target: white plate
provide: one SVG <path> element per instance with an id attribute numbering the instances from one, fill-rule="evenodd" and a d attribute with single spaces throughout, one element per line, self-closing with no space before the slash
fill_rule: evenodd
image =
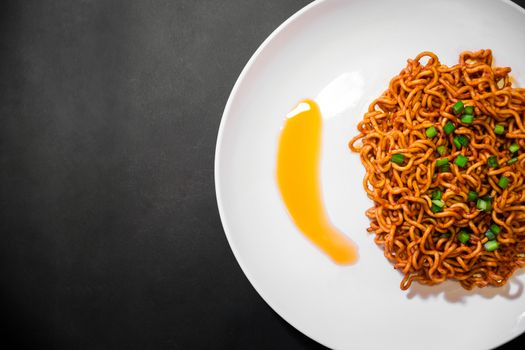
<path id="1" fill-rule="evenodd" d="M 481 0 L 441 1 L 397 0 L 356 1 L 328 0 L 313 2 L 286 21 L 259 48 L 241 74 L 231 94 L 222 119 L 217 145 L 215 169 L 217 198 L 222 222 L 231 247 L 246 276 L 266 302 L 287 321 L 306 335 L 327 346 L 338 349 L 489 349 L 508 341 L 525 330 L 525 275 L 522 270 L 504 287 L 465 292 L 455 281 L 428 288 L 415 283 L 409 291 L 400 291 L 399 286 L 402 277 L 385 258 L 366 231 L 368 221 L 363 212 L 372 205 L 361 187 L 364 170 L 357 156 L 347 149 L 347 142 L 356 132 L 356 125 L 370 102 L 386 89 L 389 80 L 405 66 L 406 60 L 425 50 L 434 51 L 446 65 L 456 64 L 460 51 L 492 48 L 497 65 L 510 66 L 519 86 L 525 86 L 525 11 L 508 1 Z M 333 223 L 359 245 L 360 259 L 356 265 L 348 267 L 337 266 L 305 239 L 292 223 L 282 202 L 276 185 L 275 172 L 277 141 L 286 114 L 302 98 L 317 98 L 325 118 L 321 176 L 326 207 Z"/>

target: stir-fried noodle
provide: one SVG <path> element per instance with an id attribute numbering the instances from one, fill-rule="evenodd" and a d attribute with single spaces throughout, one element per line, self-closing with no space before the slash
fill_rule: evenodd
<path id="1" fill-rule="evenodd" d="M 363 182 L 365 190 L 375 204 L 366 213 L 370 220 L 369 232 L 374 232 L 376 243 L 384 248 L 384 255 L 405 275 L 401 283 L 401 289 L 408 289 L 414 280 L 430 286 L 454 278 L 465 288 L 504 285 L 517 268 L 525 266 L 525 138 L 525 89 L 513 88 L 509 75 L 510 67 L 492 67 L 492 53 L 489 49 L 475 52 L 462 52 L 459 57 L 459 64 L 449 67 L 441 63 L 433 52 L 422 52 L 391 80 L 387 90 L 371 103 L 358 128 L 360 133 L 348 143 L 351 150 L 359 153 L 366 172 Z"/>

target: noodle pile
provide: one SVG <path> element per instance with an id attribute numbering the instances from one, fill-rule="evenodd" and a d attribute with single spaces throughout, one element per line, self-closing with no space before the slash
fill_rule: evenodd
<path id="1" fill-rule="evenodd" d="M 406 67 L 391 80 L 387 91 L 371 103 L 358 127 L 359 134 L 349 142 L 350 149 L 359 154 L 366 171 L 362 184 L 375 205 L 365 212 L 371 223 L 367 231 L 375 233 L 375 242 L 384 249 L 384 254 L 404 276 L 400 286 L 404 291 L 415 281 L 429 286 L 451 279 L 457 280 L 465 288 L 504 285 L 516 269 L 525 265 L 525 89 L 511 87 L 510 68 L 492 67 L 492 50 L 481 50 L 474 52 L 462 52 L 459 57 L 459 64 L 449 67 L 440 63 L 437 56 L 430 52 L 422 52 L 414 59 L 409 59 Z"/>

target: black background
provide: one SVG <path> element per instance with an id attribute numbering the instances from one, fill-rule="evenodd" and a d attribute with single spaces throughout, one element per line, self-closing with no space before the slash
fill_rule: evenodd
<path id="1" fill-rule="evenodd" d="M 2 240 L 0 244 L 0 310 L 3 321 L 1 342 L 10 343 L 10 348 L 21 348 L 25 345 L 63 349 L 223 348 L 228 349 L 316 349 L 323 348 L 291 327 L 269 308 L 250 285 L 237 264 L 225 239 L 216 205 L 213 178 L 214 149 L 221 115 L 233 84 L 252 53 L 279 24 L 310 1 L 290 0 L 254 0 L 104 1 L 87 0 L 81 1 L 0 1 L 0 229 Z"/>

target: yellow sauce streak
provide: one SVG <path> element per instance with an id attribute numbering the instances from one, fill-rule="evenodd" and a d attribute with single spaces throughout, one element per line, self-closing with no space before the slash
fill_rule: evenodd
<path id="1" fill-rule="evenodd" d="M 320 153 L 322 133 L 322 118 L 319 108 L 315 102 L 310 100 L 306 100 L 299 103 L 295 109 L 288 114 L 280 137 L 277 164 L 277 178 L 280 191 L 285 204 L 295 224 L 309 240 L 325 253 L 335 262 L 339 264 L 352 264 L 357 260 L 358 256 L 356 247 L 352 241 L 332 225 L 328 218 L 324 208 L 320 188 L 319 171 Z"/>

